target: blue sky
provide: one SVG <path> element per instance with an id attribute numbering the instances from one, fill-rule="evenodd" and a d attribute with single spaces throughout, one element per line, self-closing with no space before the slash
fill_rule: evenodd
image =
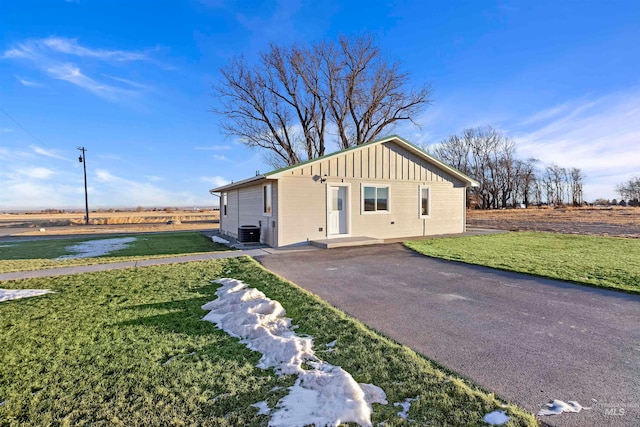
<path id="1" fill-rule="evenodd" d="M 209 111 L 217 101 L 211 97 L 211 86 L 218 78 L 218 71 L 233 55 L 244 54 L 250 61 L 270 43 L 313 42 L 343 34 L 374 33 L 386 54 L 402 62 L 416 84 L 431 83 L 435 100 L 418 119 L 420 129 L 407 124 L 390 130 L 419 145 L 429 145 L 470 126 L 492 125 L 517 141 L 521 158 L 535 157 L 547 163 L 580 168 L 586 173 L 585 199 L 617 197 L 614 186 L 640 173 L 640 5 L 637 1 L 378 1 L 172 1 L 2 0 L 0 8 L 0 209 L 83 206 L 82 166 L 77 160 L 77 146 L 86 146 L 90 207 L 129 206 L 201 206 L 218 204 L 207 189 L 269 170 L 259 151 L 250 150 L 221 134 L 216 116 Z"/>

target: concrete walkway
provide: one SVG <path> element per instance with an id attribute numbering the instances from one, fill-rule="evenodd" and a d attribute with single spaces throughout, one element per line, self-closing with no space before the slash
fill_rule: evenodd
<path id="1" fill-rule="evenodd" d="M 253 249 L 251 250 L 216 252 L 191 255 L 148 259 L 111 263 L 77 266 L 61 267 L 57 268 L 5 273 L 0 274 L 0 281 L 32 278 L 49 277 L 103 271 L 161 265 L 218 259 L 230 258 L 244 256 L 261 256 L 271 253 L 262 249 Z"/>

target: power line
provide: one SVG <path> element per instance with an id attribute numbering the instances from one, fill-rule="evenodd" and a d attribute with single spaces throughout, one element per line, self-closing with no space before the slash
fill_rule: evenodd
<path id="1" fill-rule="evenodd" d="M 50 146 L 35 136 L 24 127 L 8 113 L 2 108 L 0 106 L 0 111 L 1 111 L 11 120 L 20 128 L 27 134 L 33 138 L 35 140 L 41 144 L 47 146 L 48 148 L 52 148 Z"/>

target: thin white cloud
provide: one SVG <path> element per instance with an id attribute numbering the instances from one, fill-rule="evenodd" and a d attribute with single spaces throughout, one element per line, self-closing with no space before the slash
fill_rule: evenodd
<path id="1" fill-rule="evenodd" d="M 92 57 L 104 60 L 111 60 L 120 62 L 145 60 L 149 59 L 147 53 L 118 50 L 93 49 L 82 46 L 78 44 L 77 39 L 58 37 L 50 37 L 36 41 L 36 44 L 43 45 L 56 52 L 83 57 Z"/>
<path id="2" fill-rule="evenodd" d="M 222 176 L 218 176 L 206 177 L 202 176 L 204 177 L 200 177 L 200 180 L 209 184 L 215 187 L 217 187 L 225 185 L 230 183 L 230 181 Z"/>
<path id="3" fill-rule="evenodd" d="M 228 158 L 223 155 L 214 154 L 212 157 L 213 157 L 213 159 L 220 161 L 227 161 L 225 162 L 231 161 Z"/>
<path id="4" fill-rule="evenodd" d="M 115 154 L 110 153 L 107 153 L 103 154 L 99 154 L 97 157 L 103 160 L 116 161 L 122 160 L 123 159 L 119 156 Z"/>
<path id="5" fill-rule="evenodd" d="M 77 66 L 69 63 L 65 63 L 50 67 L 46 71 L 55 78 L 69 82 L 79 87 L 89 91 L 105 99 L 115 101 L 122 95 L 134 95 L 134 92 L 128 89 L 114 86 L 99 82 L 83 74 Z"/>
<path id="6" fill-rule="evenodd" d="M 58 206 L 65 206 L 66 194 L 57 186 L 48 183 L 43 185 L 42 183 L 35 180 L 4 180 L 0 179 L 0 184 L 5 191 L 0 192 L 0 205 L 9 209 L 44 208 Z"/>
<path id="7" fill-rule="evenodd" d="M 114 76 L 106 74 L 103 74 L 103 76 L 113 80 L 124 84 L 137 89 L 144 90 L 148 90 L 151 88 L 147 85 L 146 85 L 127 79 Z"/>
<path id="8" fill-rule="evenodd" d="M 213 151 L 218 151 L 229 150 L 233 148 L 231 145 L 214 145 L 212 146 L 198 146 L 194 147 L 194 150 Z"/>
<path id="9" fill-rule="evenodd" d="M 54 171 L 50 169 L 42 167 L 32 167 L 20 171 L 21 174 L 29 178 L 37 179 L 38 180 L 42 180 L 47 179 L 55 175 Z"/>
<path id="10" fill-rule="evenodd" d="M 524 119 L 521 123 L 521 125 L 528 125 L 556 117 L 570 109 L 570 105 L 567 103 L 543 110 L 538 112 L 531 116 Z"/>
<path id="11" fill-rule="evenodd" d="M 72 168 L 55 162 L 47 163 L 47 159 L 35 157 L 30 150 L 31 157 L 24 157 L 25 153 L 0 147 L 0 159 L 7 157 L 8 168 L 0 168 L 0 205 L 4 209 L 33 209 L 81 207 L 84 203 L 84 191 L 82 166 L 75 161 Z M 162 185 L 153 185 L 154 177 L 150 176 L 144 179 L 123 177 L 103 168 L 89 171 L 88 181 L 89 203 L 90 208 L 99 207 L 171 206 L 214 206 L 218 201 L 208 193 L 209 187 L 202 183 L 193 191 L 172 190 L 168 188 L 171 183 L 164 181 Z"/>
<path id="12" fill-rule="evenodd" d="M 7 50 L 3 53 L 2 58 L 8 59 L 27 58 L 31 58 L 34 56 L 31 48 L 27 46 L 21 46 Z"/>
<path id="13" fill-rule="evenodd" d="M 30 87 L 39 87 L 43 85 L 40 83 L 29 80 L 16 76 L 16 78 L 23 86 Z"/>
<path id="14" fill-rule="evenodd" d="M 1 130 L 0 128 L 0 132 L 3 133 L 9 133 L 14 132 L 14 130 L 10 128 L 2 128 Z"/>
<path id="15" fill-rule="evenodd" d="M 70 160 L 69 158 L 65 157 L 60 154 L 55 150 L 48 150 L 38 146 L 32 145 L 31 148 L 35 153 L 44 156 L 60 160 Z"/>
<path id="16" fill-rule="evenodd" d="M 522 121 L 520 129 L 511 129 L 515 134 L 519 152 L 522 157 L 535 157 L 546 163 L 554 163 L 566 167 L 578 167 L 586 173 L 585 194 L 587 200 L 603 197 L 608 198 L 614 197 L 616 185 L 638 173 L 637 161 L 640 150 L 640 90 L 612 94 L 595 100 L 582 100 L 570 102 L 537 113 Z M 527 124 L 537 124 L 537 127 L 523 125 Z"/>
<path id="17" fill-rule="evenodd" d="M 97 178 L 99 182 L 110 183 L 124 182 L 125 180 L 117 177 L 111 174 L 109 171 L 101 169 L 97 169 L 95 173 Z"/>
<path id="18" fill-rule="evenodd" d="M 103 66 L 115 65 L 120 63 L 141 62 L 154 62 L 147 52 L 143 52 L 89 48 L 78 43 L 77 39 L 51 36 L 47 38 L 25 40 L 4 51 L 1 57 L 10 60 L 23 61 L 37 68 L 51 78 L 68 82 L 104 99 L 114 102 L 126 100 L 150 89 L 147 85 L 118 76 L 102 73 L 109 81 L 82 73 L 81 67 L 88 69 L 99 69 Z M 20 82 L 26 86 L 33 86 L 38 84 L 30 80 L 18 78 Z"/>
<path id="19" fill-rule="evenodd" d="M 95 177 L 97 181 L 95 197 L 99 199 L 103 205 L 107 204 L 121 206 L 179 206 L 211 204 L 215 202 L 204 190 L 201 195 L 195 196 L 189 192 L 173 192 L 161 187 L 145 182 L 124 178 L 113 174 L 109 171 L 104 169 L 97 169 L 95 172 Z"/>
<path id="20" fill-rule="evenodd" d="M 151 182 L 155 182 L 162 181 L 163 179 L 163 178 L 159 176 L 147 175 L 149 176 L 144 176 Z"/>

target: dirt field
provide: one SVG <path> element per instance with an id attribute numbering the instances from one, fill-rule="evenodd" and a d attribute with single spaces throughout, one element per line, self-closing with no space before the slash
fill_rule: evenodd
<path id="1" fill-rule="evenodd" d="M 98 212 L 90 213 L 91 225 L 87 226 L 83 224 L 84 213 L 44 214 L 0 214 L 0 236 L 46 236 L 115 233 L 180 231 L 187 230 L 210 230 L 219 228 L 219 211 L 185 211 L 179 210 L 174 212 L 156 211 Z M 514 230 L 545 231 L 572 234 L 598 235 L 640 238 L 640 208 L 539 208 L 499 210 L 468 210 L 467 221 L 469 227 Z"/>
<path id="2" fill-rule="evenodd" d="M 114 233 L 175 231 L 192 230 L 208 230 L 218 228 L 219 224 L 219 212 L 214 210 L 198 211 L 190 211 L 176 210 L 171 212 L 161 211 L 154 211 L 90 212 L 90 225 L 84 225 L 84 212 L 64 213 L 38 213 L 0 214 L 0 236 L 47 236 Z"/>
<path id="3" fill-rule="evenodd" d="M 562 233 L 640 238 L 640 208 L 617 208 L 540 208 L 497 210 L 468 210 L 467 215 L 467 223 L 469 227 L 512 230 L 513 231 L 542 231 Z"/>

